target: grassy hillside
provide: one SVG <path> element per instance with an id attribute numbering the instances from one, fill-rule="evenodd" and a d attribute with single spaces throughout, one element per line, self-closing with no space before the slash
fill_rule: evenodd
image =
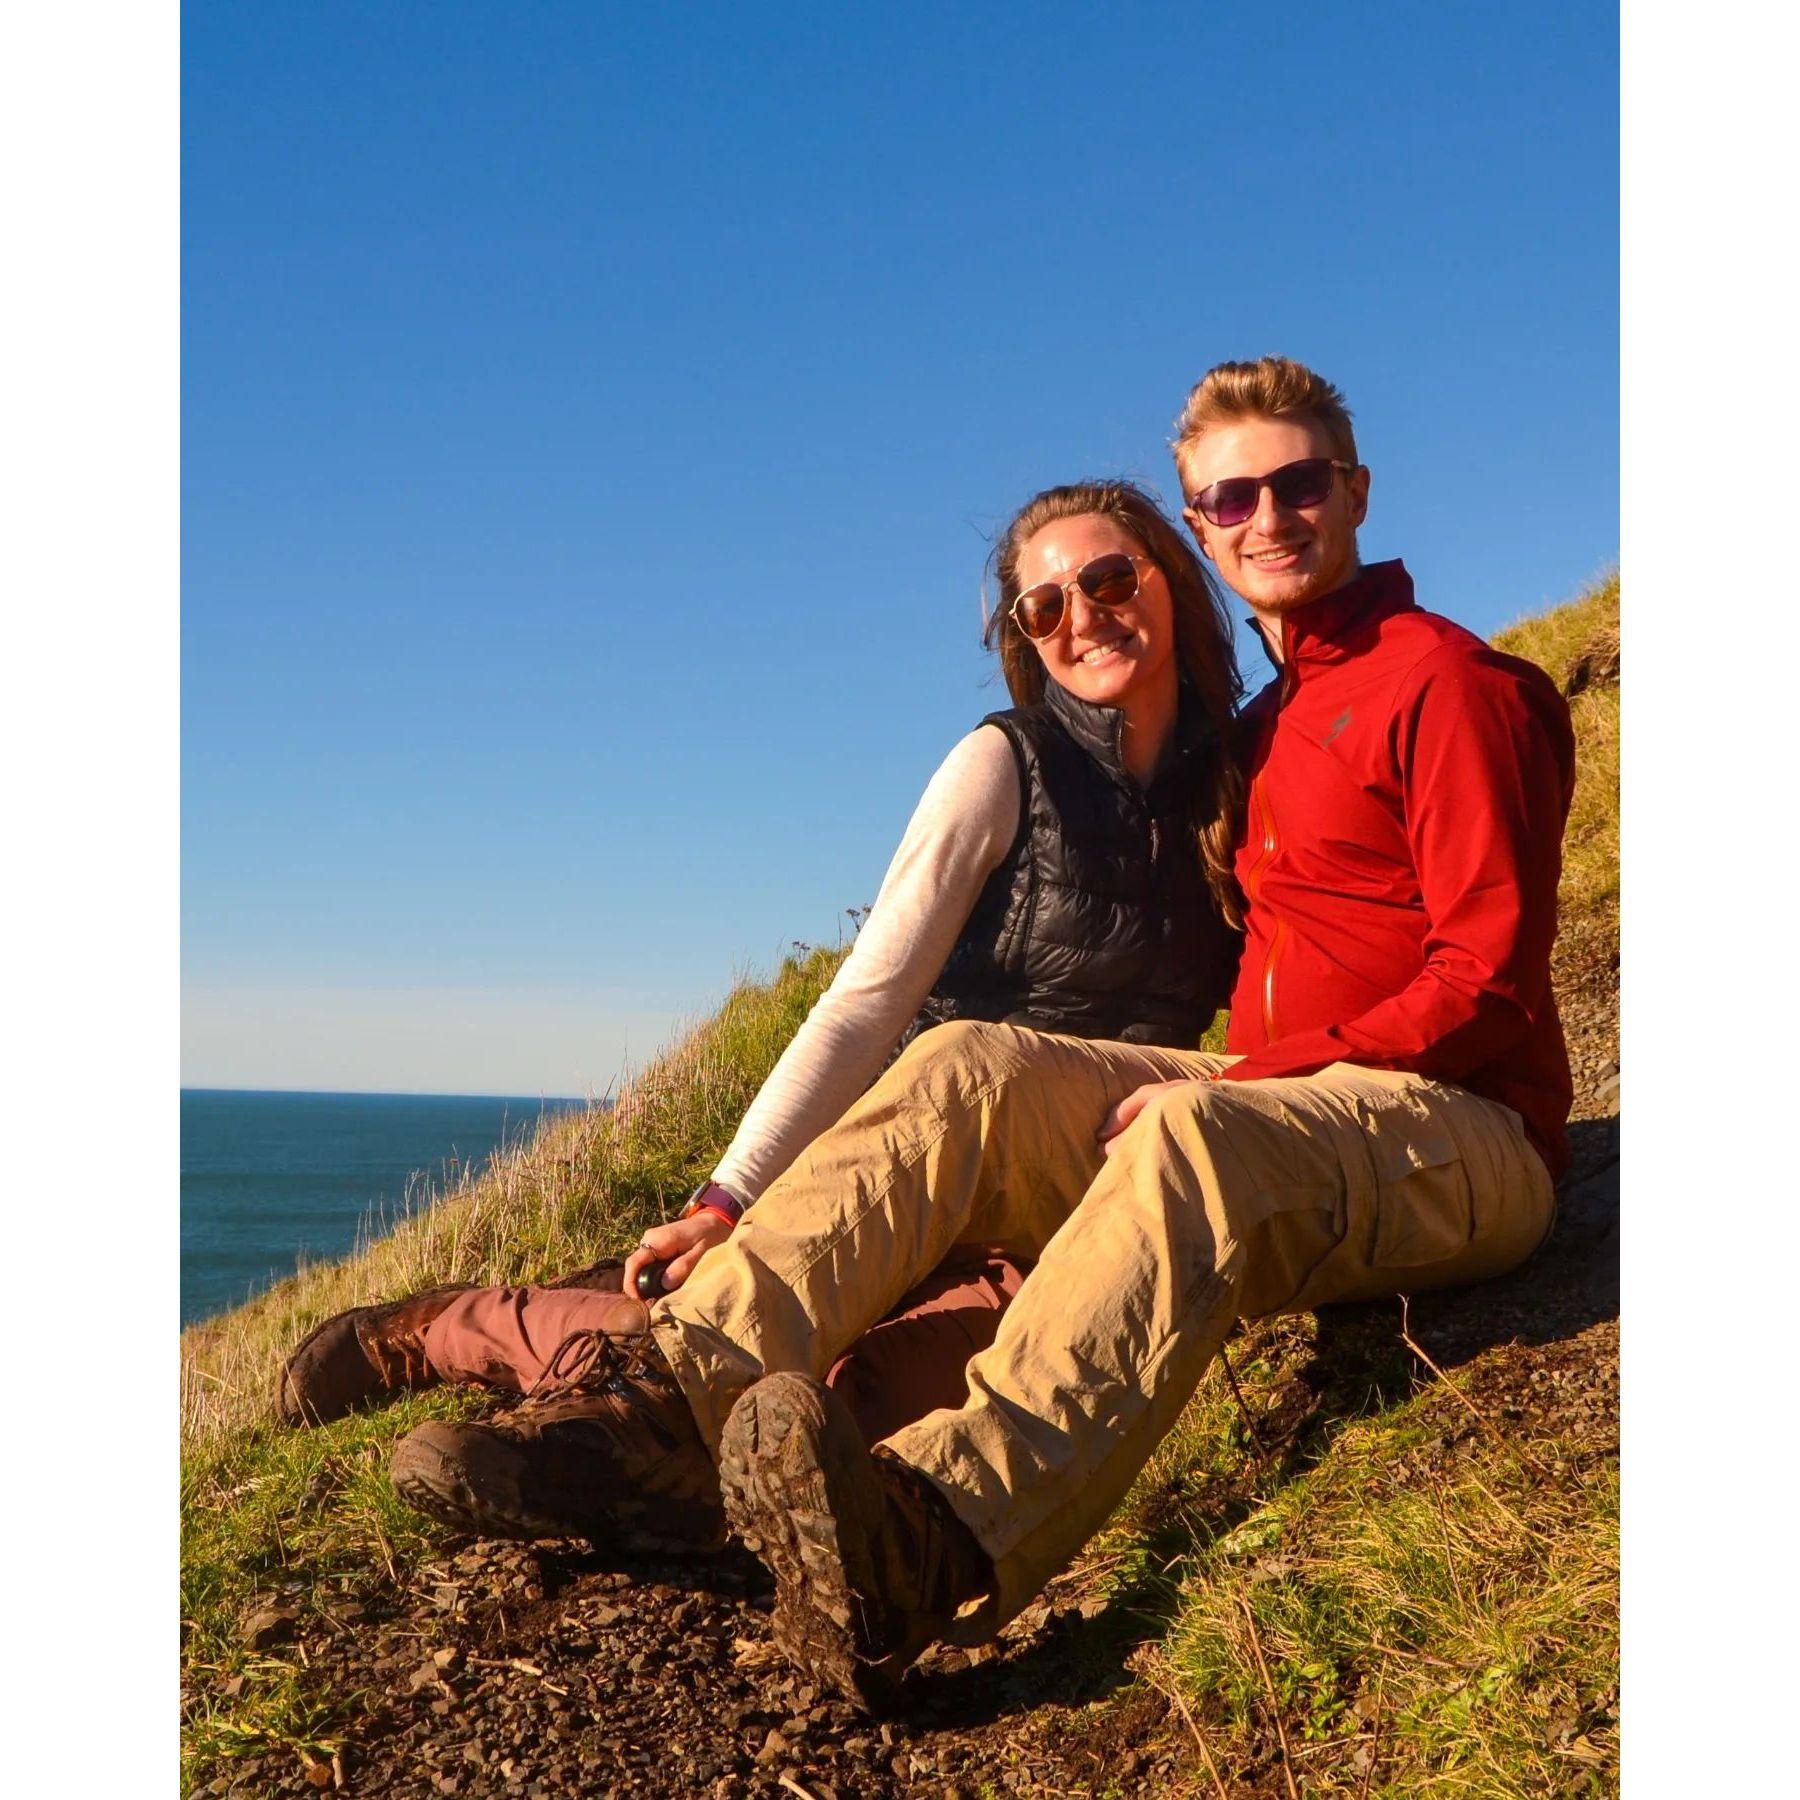
<path id="1" fill-rule="evenodd" d="M 309 1270 L 182 1337 L 184 1770 L 186 1791 L 262 1795 L 329 1787 L 363 1793 L 1101 1793 L 1487 1795 L 1616 1792 L 1616 1316 L 1607 1292 L 1607 1192 L 1616 1221 L 1616 1078 L 1618 581 L 1500 637 L 1572 687 L 1582 766 L 1567 855 L 1558 980 L 1581 1088 L 1569 1231 L 1526 1272 L 1481 1293 L 1246 1326 L 1089 1554 L 989 1653 L 941 1658 L 927 1678 L 930 1718 L 875 1742 L 798 1697 L 795 1724 L 758 1711 L 760 1612 L 716 1602 L 726 1670 L 685 1752 L 697 1786 L 639 1766 L 612 1673 L 633 1620 L 603 1596 L 612 1578 L 578 1561 L 534 1560 L 532 1608 L 480 1626 L 440 1611 L 447 1570 L 488 1566 L 394 1500 L 383 1474 L 391 1442 L 421 1419 L 482 1410 L 471 1394 L 433 1393 L 309 1434 L 276 1428 L 269 1409 L 279 1359 L 313 1322 L 344 1307 L 450 1280 L 529 1281 L 623 1248 L 708 1170 L 750 1097 L 837 964 L 837 952 L 808 951 L 733 993 L 717 1013 L 627 1085 L 613 1109 L 562 1117 L 346 1260 Z M 552 1743 L 599 1786 L 573 1789 L 530 1761 Z M 509 1682 L 530 1688 L 542 1725 L 508 1725 Z M 404 1674 L 437 1642 L 437 1677 Z"/>

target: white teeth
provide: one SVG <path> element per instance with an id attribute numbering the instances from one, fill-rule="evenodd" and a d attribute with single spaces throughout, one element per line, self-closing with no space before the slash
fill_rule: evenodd
<path id="1" fill-rule="evenodd" d="M 1079 660 L 1084 664 L 1090 664 L 1097 661 L 1118 647 L 1118 643 L 1124 640 L 1117 640 L 1098 646 L 1084 653 Z"/>

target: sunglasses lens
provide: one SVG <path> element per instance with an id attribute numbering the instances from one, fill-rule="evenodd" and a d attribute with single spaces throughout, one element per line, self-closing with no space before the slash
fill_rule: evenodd
<path id="1" fill-rule="evenodd" d="M 1045 639 L 1056 631 L 1061 621 L 1064 605 L 1062 589 L 1052 584 L 1044 584 L 1021 593 L 1014 604 L 1013 615 L 1021 631 L 1031 639 Z"/>
<path id="2" fill-rule="evenodd" d="M 1195 506 L 1213 524 L 1223 527 L 1234 526 L 1250 518 L 1256 509 L 1259 484 L 1250 477 L 1227 478 L 1213 483 L 1195 496 Z"/>
<path id="3" fill-rule="evenodd" d="M 1285 507 L 1297 509 L 1320 505 L 1331 492 L 1333 465 L 1329 458 L 1313 458 L 1294 462 L 1279 469 L 1266 478 L 1275 499 Z"/>
<path id="4" fill-rule="evenodd" d="M 1094 604 L 1109 608 L 1125 605 L 1136 595 L 1138 585 L 1136 568 L 1129 555 L 1122 553 L 1110 553 L 1091 560 L 1080 569 L 1077 578 L 1082 591 Z"/>

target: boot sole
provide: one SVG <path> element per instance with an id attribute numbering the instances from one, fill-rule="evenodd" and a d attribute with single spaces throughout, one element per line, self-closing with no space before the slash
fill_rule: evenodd
<path id="1" fill-rule="evenodd" d="M 413 1431 L 396 1446 L 390 1466 L 390 1479 L 398 1495 L 412 1508 L 441 1523 L 479 1535 L 528 1541 L 574 1535 L 566 1522 L 538 1516 L 522 1504 L 510 1507 L 484 1497 L 464 1474 L 460 1442 L 451 1438 L 454 1450 L 436 1441 L 441 1433 L 447 1437 L 453 1428 L 426 1424 Z"/>
<path id="2" fill-rule="evenodd" d="M 870 1711 L 888 1710 L 897 1694 L 900 1669 L 864 1655 L 866 1595 L 876 1590 L 863 1521 L 880 1519 L 883 1499 L 858 1432 L 842 1406 L 820 1386 L 798 1375 L 776 1374 L 759 1381 L 733 1407 L 720 1441 L 720 1478 L 728 1523 L 777 1580 L 774 1634 L 778 1647 L 812 1676 Z"/>
<path id="3" fill-rule="evenodd" d="M 480 1536 L 526 1541 L 579 1538 L 599 1549 L 642 1555 L 713 1556 L 725 1546 L 722 1528 L 709 1537 L 662 1534 L 630 1527 L 607 1515 L 578 1520 L 539 1511 L 520 1498 L 516 1500 L 482 1492 L 482 1486 L 467 1473 L 472 1446 L 456 1427 L 429 1423 L 414 1430 L 396 1446 L 390 1465 L 390 1480 L 400 1498 L 413 1509 L 446 1525 Z"/>

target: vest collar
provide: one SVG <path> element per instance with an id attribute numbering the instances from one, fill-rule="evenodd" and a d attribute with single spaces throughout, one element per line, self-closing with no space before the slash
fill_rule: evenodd
<path id="1" fill-rule="evenodd" d="M 1364 631 L 1393 614 L 1416 608 L 1413 583 L 1400 558 L 1364 566 L 1350 581 L 1290 614 L 1281 622 L 1287 660 L 1298 665 L 1341 661 L 1361 648 Z M 1251 620 L 1271 662 L 1280 667 L 1254 614 Z"/>
<path id="2" fill-rule="evenodd" d="M 1046 678 L 1043 702 L 1064 731 L 1115 780 L 1137 789 L 1138 784 L 1125 767 L 1121 750 L 1126 717 L 1122 709 L 1084 701 L 1054 680 Z M 1148 787 L 1185 759 L 1214 742 L 1214 736 L 1203 709 L 1185 678 L 1180 681 L 1177 718 Z"/>

